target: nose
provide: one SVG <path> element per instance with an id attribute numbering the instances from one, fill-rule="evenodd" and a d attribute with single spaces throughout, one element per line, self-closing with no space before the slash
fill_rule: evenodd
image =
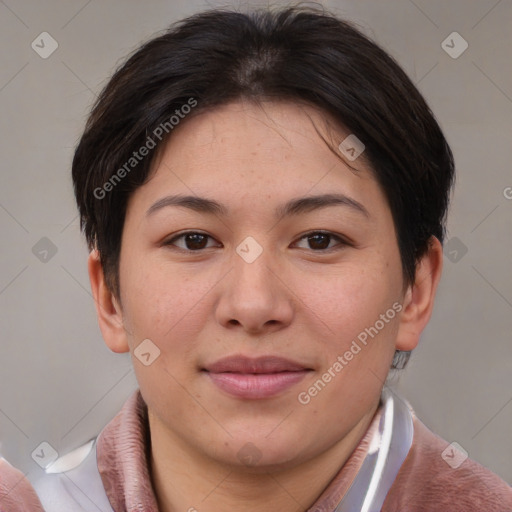
<path id="1" fill-rule="evenodd" d="M 245 257 L 242 252 L 233 255 L 233 267 L 223 280 L 216 310 L 217 321 L 224 327 L 231 330 L 238 329 L 253 335 L 264 335 L 284 328 L 291 323 L 294 313 L 293 293 L 290 287 L 286 282 L 286 275 L 281 268 L 277 269 L 270 250 L 264 250 L 254 260 Z"/>

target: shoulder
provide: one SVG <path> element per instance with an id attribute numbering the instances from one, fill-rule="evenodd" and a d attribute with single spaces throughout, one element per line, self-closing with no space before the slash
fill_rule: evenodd
<path id="1" fill-rule="evenodd" d="M 497 475 L 453 447 L 447 442 L 429 430 L 423 423 L 414 416 L 414 435 L 412 447 L 398 474 L 385 502 L 382 512 L 398 511 L 403 512 L 425 512 L 435 510 L 450 510 L 450 512 L 474 512 L 478 511 L 495 512 L 512 512 L 512 488 Z"/>
<path id="2" fill-rule="evenodd" d="M 23 473 L 9 464 L 6 460 L 0 457 L 0 512 L 45 512 L 34 489 Z"/>

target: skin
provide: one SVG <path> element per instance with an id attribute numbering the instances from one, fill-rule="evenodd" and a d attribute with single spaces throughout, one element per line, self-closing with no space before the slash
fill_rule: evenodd
<path id="1" fill-rule="evenodd" d="M 320 139 L 319 132 L 337 147 L 349 132 L 329 129 L 328 116 L 312 107 L 285 102 L 267 102 L 261 106 L 238 102 L 189 118 L 175 128 L 147 183 L 136 190 L 129 201 L 122 239 L 120 263 L 120 296 L 117 300 L 107 288 L 96 250 L 89 255 L 89 273 L 100 326 L 107 345 L 115 352 L 131 352 L 138 382 L 149 412 L 153 484 L 162 512 L 196 509 L 200 511 L 237 510 L 275 512 L 302 510 L 312 505 L 354 450 L 374 415 L 395 349 L 413 350 L 430 316 L 442 266 L 442 245 L 433 237 L 430 250 L 418 264 L 415 283 L 405 287 L 394 225 L 386 197 L 361 156 L 350 165 L 358 170 L 354 172 Z M 295 360 L 312 369 L 302 381 L 274 397 L 257 400 L 235 398 L 216 387 L 201 368 L 223 357 L 237 354 L 252 356 L 276 355 Z M 308 390 L 349 347 L 358 334 L 378 320 L 397 301 L 403 308 L 306 406 L 298 402 L 298 393 Z M 331 206 L 279 219 L 274 216 L 274 208 L 293 198 L 332 192 L 342 193 L 363 205 L 368 215 L 345 205 Z M 161 198 L 173 194 L 195 195 L 217 200 L 229 210 L 227 215 L 200 213 L 183 207 L 167 206 L 147 215 L 148 209 Z M 160 357 L 146 367 L 133 354 L 134 348 L 148 338 L 161 350 Z M 250 235 L 264 250 L 254 262 L 248 264 L 235 250 Z M 257 448 L 258 464 L 247 467 L 236 454 L 248 441 Z M 212 237 L 198 241 L 182 238 L 168 242 L 186 230 L 199 231 Z M 305 234 L 325 229 L 334 235 L 316 241 Z"/>

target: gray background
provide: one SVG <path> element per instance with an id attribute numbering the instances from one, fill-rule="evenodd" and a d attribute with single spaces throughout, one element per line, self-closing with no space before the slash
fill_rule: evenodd
<path id="1" fill-rule="evenodd" d="M 31 477 L 41 470 L 30 455 L 43 440 L 63 454 L 98 434 L 137 386 L 129 356 L 113 354 L 104 345 L 97 323 L 86 270 L 87 249 L 80 235 L 70 176 L 72 153 L 93 100 L 117 64 L 143 41 L 175 20 L 209 6 L 241 5 L 196 1 L 0 0 L 0 152 L 1 156 L 0 187 L 0 454 Z M 509 51 L 512 46 L 512 2 L 508 0 L 442 0 L 342 1 L 324 2 L 325 7 L 355 22 L 397 59 L 426 97 L 453 148 L 459 173 L 451 211 L 444 272 L 433 317 L 408 367 L 396 384 L 425 424 L 449 442 L 457 441 L 472 457 L 512 483 L 512 452 L 510 438 L 512 419 L 512 271 L 512 199 L 510 163 L 512 155 L 512 70 Z M 52 55 L 43 60 L 30 46 L 46 30 L 60 45 Z M 440 44 L 455 30 L 470 44 L 463 54 L 453 59 Z M 460 42 L 447 42 L 457 50 Z"/>

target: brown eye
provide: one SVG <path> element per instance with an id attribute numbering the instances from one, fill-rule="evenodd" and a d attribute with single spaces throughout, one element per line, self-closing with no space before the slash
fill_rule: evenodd
<path id="1" fill-rule="evenodd" d="M 187 232 L 179 235 L 166 242 L 165 241 L 165 245 L 175 245 L 181 249 L 191 251 L 198 251 L 207 248 L 207 241 L 212 238 L 204 233 L 196 232 Z M 174 242 L 179 240 L 183 240 L 183 245 L 179 245 Z"/>
<path id="2" fill-rule="evenodd" d="M 204 235 L 196 233 L 197 234 L 188 234 L 184 236 L 185 244 L 188 249 L 195 250 L 205 248 L 205 243 L 208 237 Z"/>
<path id="3" fill-rule="evenodd" d="M 308 238 L 311 248 L 316 249 L 327 249 L 331 240 L 331 239 L 330 235 L 325 234 L 321 233 L 323 234 L 318 234 L 310 236 Z"/>
<path id="4" fill-rule="evenodd" d="M 331 249 L 336 246 L 330 246 L 330 244 L 333 240 L 337 240 L 341 246 L 346 245 L 344 241 L 338 236 L 332 233 L 318 231 L 309 233 L 303 236 L 300 240 L 306 240 L 309 247 L 304 247 L 316 251 L 323 251 Z"/>

